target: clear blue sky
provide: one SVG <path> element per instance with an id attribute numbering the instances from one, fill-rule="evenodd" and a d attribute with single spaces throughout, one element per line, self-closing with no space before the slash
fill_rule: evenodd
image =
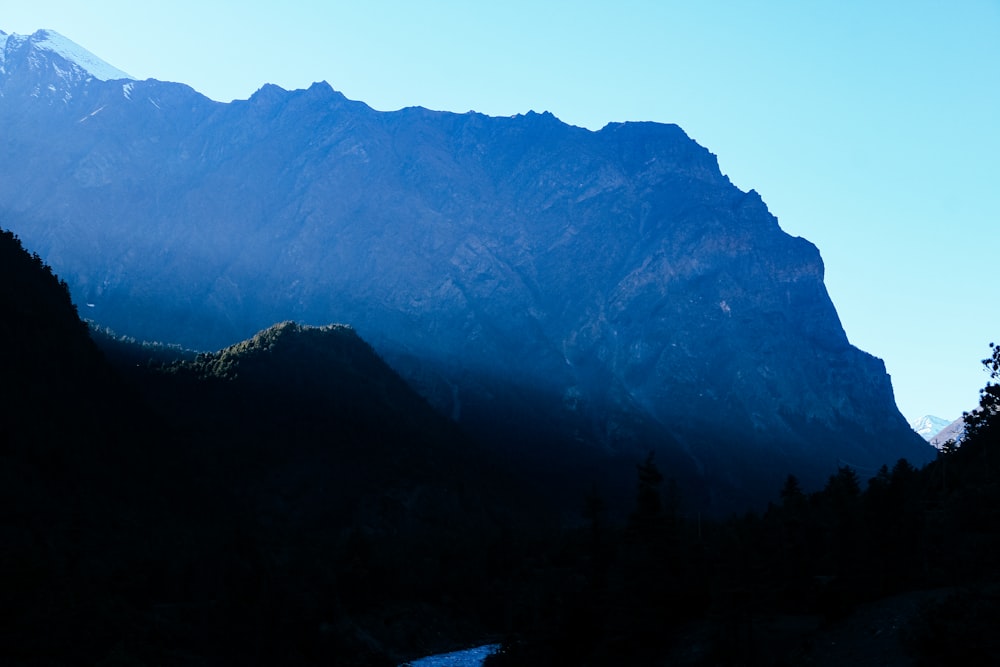
<path id="1" fill-rule="evenodd" d="M 788 2 L 657 1 L 475 2 L 195 1 L 31 0 L 0 9 L 0 30 L 28 35 L 40 27 L 56 30 L 133 76 L 183 82 L 216 100 L 244 99 L 268 81 L 292 90 L 323 79 L 349 97 L 384 111 L 410 106 L 501 115 L 548 110 L 566 122 L 597 130 L 610 121 L 649 120 L 675 123 L 719 157 L 722 169 L 741 189 L 757 189 L 786 231 L 816 243 L 826 261 L 826 283 L 852 344 L 886 360 L 901 411 L 911 420 L 928 413 L 953 419 L 976 405 L 978 390 L 988 379 L 979 366 L 991 339 L 1000 342 L 1000 307 L 997 302 L 1000 246 L 1000 0 Z"/>

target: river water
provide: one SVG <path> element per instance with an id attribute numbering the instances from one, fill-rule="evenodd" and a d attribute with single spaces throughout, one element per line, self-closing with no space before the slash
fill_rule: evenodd
<path id="1" fill-rule="evenodd" d="M 500 644 L 490 644 L 469 649 L 426 657 L 406 663 L 399 667 L 480 667 L 487 656 L 499 649 Z"/>

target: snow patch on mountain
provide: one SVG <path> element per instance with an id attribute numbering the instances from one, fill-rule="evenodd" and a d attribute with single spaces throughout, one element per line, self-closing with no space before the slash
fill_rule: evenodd
<path id="1" fill-rule="evenodd" d="M 95 78 L 102 80 L 133 79 L 134 77 L 114 67 L 69 39 L 52 30 L 39 30 L 30 37 L 37 48 L 45 49 L 54 52 L 70 62 L 75 64 Z"/>
<path id="2" fill-rule="evenodd" d="M 5 58 L 7 42 L 10 36 L 6 33 L 0 29 L 0 74 L 5 73 Z"/>
<path id="3" fill-rule="evenodd" d="M 135 79 L 131 75 L 111 65 L 71 40 L 52 30 L 42 29 L 28 36 L 19 35 L 15 33 L 9 34 L 0 31 L 0 72 L 6 62 L 6 53 L 9 48 L 16 48 L 27 42 L 35 49 L 55 54 L 77 68 L 90 77 L 102 80 Z M 51 64 L 60 76 L 66 75 L 55 63 Z"/>

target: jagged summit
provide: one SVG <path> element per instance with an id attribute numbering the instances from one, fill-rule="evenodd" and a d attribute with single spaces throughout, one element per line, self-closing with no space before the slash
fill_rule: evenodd
<path id="1" fill-rule="evenodd" d="M 58 74 L 69 74 L 59 66 L 67 63 L 76 70 L 74 78 L 93 78 L 101 80 L 133 79 L 134 77 L 108 63 L 84 48 L 54 30 L 41 29 L 28 36 L 0 32 L 0 71 L 4 71 L 7 62 L 11 60 L 11 54 L 25 49 L 36 52 L 46 52 L 58 56 L 64 63 L 53 63 Z M 29 67 L 38 68 L 42 66 L 37 57 L 28 57 Z"/>

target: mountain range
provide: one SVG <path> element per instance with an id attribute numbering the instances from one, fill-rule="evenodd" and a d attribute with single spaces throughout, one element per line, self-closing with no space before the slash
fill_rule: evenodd
<path id="1" fill-rule="evenodd" d="M 843 464 L 870 471 L 904 456 L 919 464 L 935 451 L 914 434 L 897 409 L 883 362 L 851 345 L 823 284 L 823 263 L 815 245 L 784 233 L 756 191 L 741 192 L 720 171 L 716 157 L 673 125 L 615 122 L 596 132 L 564 124 L 547 112 L 502 118 L 410 108 L 383 113 L 346 98 L 323 82 L 295 92 L 266 84 L 248 100 L 215 103 L 183 84 L 134 80 L 50 30 L 24 37 L 4 34 L 0 75 L 0 224 L 13 230 L 64 278 L 86 317 L 130 336 L 204 351 L 221 349 L 281 321 L 348 324 L 439 412 L 526 471 L 571 476 L 582 489 L 606 473 L 610 461 L 624 471 L 651 449 L 683 487 L 693 507 L 722 511 L 762 500 L 792 471 L 813 487 Z"/>
<path id="2" fill-rule="evenodd" d="M 937 664 L 991 664 L 996 655 L 998 518 L 997 403 L 1000 352 L 992 343 L 980 408 L 948 428 L 963 427 L 961 446 L 936 451 L 904 424 L 882 362 L 850 346 L 826 292 L 818 249 L 783 232 L 758 196 L 732 187 L 711 155 L 674 126 L 624 123 L 591 133 L 540 113 L 504 119 L 426 111 L 376 112 L 319 84 L 304 92 L 265 86 L 251 100 L 218 105 L 180 84 L 134 80 L 51 30 L 28 36 L 0 34 L 0 228 L 0 276 L 0 509 L 0 655 L 6 665 L 390 665 L 463 646 L 501 642 L 488 664 L 839 664 L 849 652 Z"/>

